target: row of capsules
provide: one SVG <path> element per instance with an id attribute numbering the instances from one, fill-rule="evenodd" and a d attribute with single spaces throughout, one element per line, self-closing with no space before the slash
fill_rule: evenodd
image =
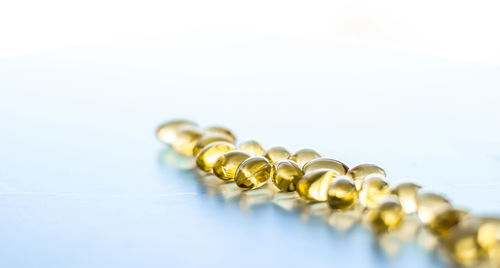
<path id="1" fill-rule="evenodd" d="M 419 193 L 420 186 L 412 183 L 403 183 L 391 189 L 386 180 L 386 172 L 381 168 L 372 164 L 363 164 L 350 168 L 339 161 L 323 157 L 313 149 L 302 149 L 292 154 L 283 146 L 276 146 L 265 150 L 261 144 L 253 140 L 244 141 L 237 144 L 236 137 L 232 131 L 222 126 L 213 126 L 202 129 L 195 123 L 187 120 L 173 120 L 160 125 L 156 132 L 157 138 L 182 155 L 195 157 L 196 166 L 202 171 L 213 174 L 225 182 L 233 182 L 243 190 L 257 189 L 270 181 L 280 192 L 295 192 L 306 202 L 326 202 L 331 209 L 340 211 L 352 209 L 357 204 L 363 208 L 366 221 L 377 234 L 385 233 L 398 229 L 404 217 L 410 215 L 416 215 L 422 225 L 439 240 L 441 250 L 456 264 L 469 266 L 500 267 L 500 219 L 496 217 L 477 217 L 464 210 L 455 208 L 446 198 L 434 193 Z"/>

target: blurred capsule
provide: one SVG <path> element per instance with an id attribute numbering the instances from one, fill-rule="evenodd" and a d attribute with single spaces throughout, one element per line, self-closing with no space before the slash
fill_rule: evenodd
<path id="1" fill-rule="evenodd" d="M 332 183 L 328 186 L 327 199 L 329 205 L 332 209 L 345 210 L 351 208 L 355 204 L 358 197 L 358 193 L 354 184 L 351 178 L 346 176 L 340 176 L 333 179 Z"/>
<path id="2" fill-rule="evenodd" d="M 391 191 L 386 181 L 379 177 L 369 177 L 364 181 L 359 192 L 359 196 L 360 202 L 363 206 L 370 208 L 374 208 L 376 205 L 379 199 L 383 197 L 391 194 Z"/>
<path id="3" fill-rule="evenodd" d="M 172 144 L 176 138 L 176 134 L 179 129 L 184 126 L 188 126 L 195 127 L 197 126 L 197 124 L 191 121 L 185 120 L 172 120 L 164 123 L 159 126 L 156 131 L 156 135 L 159 140 L 166 144 Z"/>
<path id="4" fill-rule="evenodd" d="M 322 169 L 314 171 L 305 174 L 299 181 L 297 185 L 297 191 L 300 197 L 306 200 L 317 201 L 327 201 L 327 196 L 328 188 L 332 181 L 337 175 L 337 172 L 327 169 Z"/>
<path id="5" fill-rule="evenodd" d="M 275 146 L 270 148 L 266 151 L 264 156 L 273 164 L 281 160 L 285 160 L 289 159 L 290 155 L 291 155 L 289 151 L 285 148 L 281 146 Z"/>
<path id="6" fill-rule="evenodd" d="M 358 190 L 360 189 L 363 182 L 367 177 L 378 177 L 384 179 L 386 178 L 386 172 L 381 168 L 373 164 L 360 164 L 350 169 L 347 173 L 347 175 L 353 179 Z"/>
<path id="7" fill-rule="evenodd" d="M 240 151 L 230 151 L 225 153 L 219 157 L 214 165 L 213 170 L 214 174 L 219 178 L 223 180 L 229 181 L 233 181 L 237 170 L 241 163 L 247 159 L 251 157 L 248 153 Z"/>
<path id="8" fill-rule="evenodd" d="M 235 148 L 233 144 L 228 142 L 215 142 L 208 145 L 201 150 L 198 154 L 196 158 L 196 163 L 198 167 L 202 170 L 206 172 L 211 172 L 218 158 L 227 152 L 234 150 Z"/>
<path id="9" fill-rule="evenodd" d="M 247 159 L 240 165 L 236 172 L 235 178 L 234 179 L 236 184 L 241 188 L 249 190 L 250 189 L 255 189 L 263 185 L 273 176 L 274 170 L 274 166 L 264 157 L 255 156 Z"/>
<path id="10" fill-rule="evenodd" d="M 252 156 L 264 156 L 265 150 L 260 143 L 254 140 L 246 140 L 248 141 L 241 142 L 238 146 L 238 150 L 243 151 L 251 155 Z"/>
<path id="11" fill-rule="evenodd" d="M 392 190 L 392 194 L 397 195 L 402 205 L 403 209 L 405 213 L 410 214 L 416 212 L 417 206 L 417 196 L 418 190 L 422 187 L 418 185 L 413 183 L 402 183 L 397 186 Z"/>
<path id="12" fill-rule="evenodd" d="M 420 220 L 423 224 L 427 224 L 431 222 L 435 216 L 437 211 L 444 206 L 451 206 L 448 200 L 440 195 L 432 193 L 424 193 L 417 196 L 417 214 Z"/>
<path id="13" fill-rule="evenodd" d="M 175 140 L 173 141 L 172 146 L 176 151 L 184 155 L 189 156 L 193 156 L 193 149 L 197 141 L 201 138 L 202 134 L 196 127 L 190 126 L 182 126 L 177 131 Z"/>
<path id="14" fill-rule="evenodd" d="M 299 166 L 294 162 L 290 160 L 281 160 L 275 163 L 275 171 L 272 180 L 274 184 L 280 191 L 287 192 L 295 191 L 298 181 L 302 178 L 303 174 Z"/>
<path id="15" fill-rule="evenodd" d="M 462 265 L 472 265 L 476 264 L 484 257 L 485 253 L 483 249 L 480 246 L 477 240 L 477 228 L 467 226 L 453 229 L 450 233 L 448 237 L 444 241 L 444 247 L 449 257 L 455 262 Z"/>
<path id="16" fill-rule="evenodd" d="M 488 250 L 496 245 L 500 245 L 500 218 L 484 218 L 481 222 L 478 231 L 478 242 L 484 249 Z"/>
<path id="17" fill-rule="evenodd" d="M 339 161 L 333 159 L 327 158 L 316 158 L 306 163 L 302 168 L 304 173 L 305 174 L 311 171 L 319 169 L 330 169 L 337 172 L 338 176 L 347 174 L 348 168 L 345 164 L 344 164 Z"/>
<path id="18" fill-rule="evenodd" d="M 301 168 L 308 162 L 314 159 L 319 158 L 322 156 L 314 150 L 312 149 L 304 148 L 306 149 L 301 149 L 294 153 L 289 159 L 297 163 Z"/>
<path id="19" fill-rule="evenodd" d="M 392 195 L 387 195 L 378 200 L 377 204 L 374 208 L 367 211 L 367 218 L 371 227 L 375 233 L 379 234 L 385 232 L 391 231 L 399 227 L 404 215 L 400 202 L 396 196 Z"/>
<path id="20" fill-rule="evenodd" d="M 464 216 L 468 213 L 462 210 L 456 209 L 450 206 L 442 206 L 435 210 L 435 215 L 427 225 L 428 228 L 434 233 L 440 237 L 446 237 L 452 229 L 456 227 Z"/>
<path id="21" fill-rule="evenodd" d="M 224 135 L 228 137 L 232 140 L 232 144 L 236 142 L 236 137 L 234 133 L 232 131 L 225 127 L 219 126 L 210 126 L 206 128 L 205 128 L 203 132 L 203 135 L 207 136 L 210 135 L 218 134 L 219 135 Z"/>
<path id="22" fill-rule="evenodd" d="M 203 135 L 196 143 L 193 149 L 193 156 L 197 156 L 200 151 L 206 146 L 214 142 L 226 142 L 234 144 L 234 142 L 232 138 L 226 135 L 222 134 L 210 134 L 208 135 Z"/>

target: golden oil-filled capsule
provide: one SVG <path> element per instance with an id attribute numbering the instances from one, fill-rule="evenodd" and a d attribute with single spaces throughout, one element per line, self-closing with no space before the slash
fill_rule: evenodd
<path id="1" fill-rule="evenodd" d="M 196 158 L 196 163 L 198 167 L 202 170 L 207 172 L 211 172 L 218 158 L 225 153 L 230 151 L 235 150 L 235 146 L 231 143 L 227 142 L 215 142 L 208 145 L 201 150 L 198 154 Z"/>
<path id="2" fill-rule="evenodd" d="M 241 151 L 230 151 L 225 153 L 217 159 L 213 168 L 214 174 L 219 178 L 223 180 L 229 181 L 233 181 L 237 170 L 240 165 L 247 159 L 251 157 L 248 153 Z"/>
<path id="3" fill-rule="evenodd" d="M 332 181 L 337 175 L 336 172 L 328 169 L 322 169 L 318 170 L 312 171 L 302 177 L 299 181 L 297 185 L 297 192 L 299 196 L 306 200 L 317 201 L 327 201 L 327 196 L 328 188 Z"/>
<path id="4" fill-rule="evenodd" d="M 333 209 L 345 210 L 351 208 L 355 204 L 358 197 L 358 193 L 356 188 L 351 178 L 346 176 L 340 176 L 333 179 L 332 183 L 328 186 L 327 199 L 329 206 Z"/>
<path id="5" fill-rule="evenodd" d="M 179 129 L 184 126 L 188 126 L 195 127 L 197 126 L 197 124 L 191 121 L 185 120 L 172 120 L 164 123 L 159 126 L 156 131 L 156 135 L 159 140 L 166 144 L 172 144 L 176 138 L 176 134 Z"/>
<path id="6" fill-rule="evenodd" d="M 241 142 L 238 146 L 238 150 L 246 152 L 252 156 L 264 156 L 265 152 L 265 150 L 262 145 L 258 142 L 254 140 L 246 140 L 248 141 Z"/>
<path id="7" fill-rule="evenodd" d="M 392 194 L 396 195 L 399 199 L 403 208 L 403 211 L 408 214 L 410 214 L 416 212 L 417 206 L 417 197 L 418 191 L 422 187 L 418 185 L 413 183 L 402 183 L 397 186 L 392 190 Z"/>
<path id="8" fill-rule="evenodd" d="M 350 169 L 347 173 L 347 175 L 353 179 L 358 190 L 360 189 L 363 182 L 367 177 L 379 177 L 385 179 L 386 177 L 386 172 L 381 168 L 376 165 L 372 164 L 360 164 Z"/>
<path id="9" fill-rule="evenodd" d="M 281 146 L 275 146 L 270 148 L 265 152 L 264 156 L 273 164 L 281 160 L 285 160 L 289 159 L 291 154 L 290 153 L 285 147 Z"/>
<path id="10" fill-rule="evenodd" d="M 492 248 L 496 245 L 500 245 L 500 218 L 486 218 L 481 220 L 482 221 L 478 230 L 478 239 L 477 237 L 478 242 L 482 248 L 488 250 Z"/>
<path id="11" fill-rule="evenodd" d="M 287 192 L 295 191 L 298 181 L 302 178 L 303 174 L 299 166 L 294 162 L 290 160 L 280 160 L 275 163 L 275 171 L 272 180 L 274 184 L 280 191 Z"/>
<path id="12" fill-rule="evenodd" d="M 417 214 L 420 220 L 423 224 L 427 224 L 431 222 L 435 216 L 438 210 L 445 206 L 451 206 L 448 200 L 440 195 L 433 193 L 422 193 L 417 196 Z"/>
<path id="13" fill-rule="evenodd" d="M 314 159 L 319 158 L 322 156 L 314 150 L 312 149 L 304 148 L 306 149 L 301 149 L 294 153 L 289 159 L 297 163 L 301 168 L 308 162 Z"/>
<path id="14" fill-rule="evenodd" d="M 183 126 L 177 131 L 175 140 L 173 141 L 172 146 L 176 151 L 184 155 L 189 156 L 193 156 L 193 149 L 197 141 L 201 138 L 202 134 L 196 127 L 188 126 Z"/>
<path id="15" fill-rule="evenodd" d="M 487 253 L 488 255 L 489 261 L 492 267 L 496 267 L 496 268 L 500 267 L 500 243 L 497 243 L 489 249 L 488 249 Z"/>
<path id="16" fill-rule="evenodd" d="M 391 190 L 386 181 L 379 177 L 369 177 L 364 181 L 359 192 L 359 198 L 360 202 L 364 207 L 373 208 L 375 207 L 379 199 L 383 197 L 391 194 Z"/>
<path id="17" fill-rule="evenodd" d="M 193 156 L 197 156 L 200 151 L 206 146 L 214 142 L 228 142 L 234 144 L 234 142 L 232 138 L 226 135 L 222 134 L 210 134 L 208 135 L 203 135 L 196 143 L 193 149 Z"/>
<path id="18" fill-rule="evenodd" d="M 232 144 L 236 142 L 236 137 L 235 135 L 232 131 L 225 127 L 221 126 L 210 126 L 206 128 L 205 128 L 203 132 L 203 135 L 212 135 L 216 134 L 220 135 L 224 135 L 228 137 L 232 140 Z"/>
<path id="19" fill-rule="evenodd" d="M 462 265 L 474 265 L 478 263 L 487 253 L 482 249 L 477 240 L 477 227 L 467 226 L 463 227 L 459 226 L 459 227 L 452 230 L 449 235 L 444 241 L 444 247 L 449 257 L 455 262 Z"/>
<path id="20" fill-rule="evenodd" d="M 376 233 L 380 233 L 395 230 L 400 224 L 404 216 L 403 210 L 399 200 L 398 200 L 397 196 L 391 195 L 387 195 L 378 200 L 377 204 L 374 208 L 367 211 L 367 218 L 369 223 L 372 228 Z"/>
<path id="21" fill-rule="evenodd" d="M 330 169 L 337 172 L 338 176 L 346 174 L 348 170 L 347 166 L 341 162 L 333 159 L 327 158 L 317 158 L 308 162 L 304 165 L 302 169 L 304 174 L 305 174 L 311 171 L 321 169 Z"/>
<path id="22" fill-rule="evenodd" d="M 438 209 L 436 209 L 435 215 L 432 219 L 427 225 L 427 226 L 432 232 L 440 237 L 446 237 L 450 231 L 458 225 L 461 220 L 466 216 L 467 212 L 463 210 L 457 209 L 450 206 L 442 206 Z"/>
<path id="23" fill-rule="evenodd" d="M 264 157 L 255 156 L 249 158 L 242 162 L 237 171 L 234 179 L 236 184 L 241 188 L 246 189 L 255 189 L 263 185 L 273 176 L 274 170 L 274 166 Z"/>

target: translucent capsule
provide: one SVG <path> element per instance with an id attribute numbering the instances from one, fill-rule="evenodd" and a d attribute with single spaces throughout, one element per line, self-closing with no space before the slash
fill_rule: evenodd
<path id="1" fill-rule="evenodd" d="M 299 166 L 294 162 L 290 160 L 281 160 L 275 163 L 275 171 L 272 180 L 275 186 L 280 190 L 284 192 L 288 192 L 295 191 L 298 181 L 302 178 L 303 174 Z"/>
<path id="2" fill-rule="evenodd" d="M 285 160 L 289 159 L 290 155 L 291 155 L 289 151 L 285 148 L 281 146 L 275 146 L 270 148 L 266 151 L 264 156 L 273 164 L 281 160 Z"/>
<path id="3" fill-rule="evenodd" d="M 405 213 L 410 214 L 416 212 L 417 206 L 417 194 L 421 186 L 418 185 L 413 183 L 402 183 L 397 186 L 392 190 L 392 194 L 397 195 L 400 201 L 402 206 Z"/>
<path id="4" fill-rule="evenodd" d="M 193 156 L 197 156 L 200 151 L 206 146 L 211 143 L 216 142 L 228 142 L 234 144 L 234 142 L 232 138 L 226 135 L 220 134 L 211 134 L 207 135 L 203 135 L 196 143 L 193 149 Z"/>
<path id="5" fill-rule="evenodd" d="M 236 142 L 236 137 L 234 133 L 230 130 L 224 127 L 220 126 L 212 126 L 205 128 L 203 132 L 203 135 L 214 135 L 212 134 L 224 135 L 228 137 L 232 140 L 232 143 Z"/>
<path id="6" fill-rule="evenodd" d="M 254 189 L 259 187 L 265 184 L 273 175 L 274 171 L 274 167 L 267 159 L 263 157 L 255 156 L 256 157 L 251 157 L 245 160 L 238 168 L 234 179 L 236 184 L 241 188 L 246 189 Z"/>
<path id="7" fill-rule="evenodd" d="M 423 224 L 427 224 L 431 222 L 435 216 L 437 211 L 444 206 L 451 206 L 448 200 L 440 195 L 432 193 L 424 193 L 417 196 L 417 214 L 420 220 Z"/>
<path id="8" fill-rule="evenodd" d="M 454 261 L 459 264 L 466 265 L 472 265 L 477 264 L 479 260 L 483 258 L 485 254 L 484 250 L 481 248 L 477 240 L 477 228 L 468 226 L 464 227 L 456 228 L 450 232 L 449 237 L 444 240 L 444 247 L 447 253 L 451 258 Z"/>
<path id="9" fill-rule="evenodd" d="M 172 120 L 164 123 L 159 126 L 156 131 L 156 135 L 159 140 L 166 144 L 172 144 L 176 138 L 176 134 L 179 129 L 184 126 L 187 126 L 196 127 L 196 123 L 186 120 Z"/>
<path id="10" fill-rule="evenodd" d="M 478 230 L 478 242 L 482 248 L 488 250 L 492 248 L 496 245 L 500 245 L 500 218 L 487 218 L 483 219 Z"/>
<path id="11" fill-rule="evenodd" d="M 367 211 L 368 215 L 367 216 L 369 222 L 372 228 L 376 233 L 380 233 L 390 231 L 397 228 L 400 224 L 404 216 L 403 210 L 399 200 L 396 196 L 392 195 L 387 195 L 380 199 L 379 200 L 376 205 L 373 209 Z"/>
<path id="12" fill-rule="evenodd" d="M 264 156 L 265 150 L 262 146 L 261 144 L 254 140 L 246 140 L 248 141 L 241 142 L 238 147 L 238 150 L 246 152 L 252 156 Z"/>
<path id="13" fill-rule="evenodd" d="M 231 151 L 224 154 L 218 158 L 213 168 L 214 174 L 219 178 L 223 180 L 229 181 L 233 181 L 237 170 L 240 165 L 247 159 L 251 157 L 248 153 L 240 151 Z"/>
<path id="14" fill-rule="evenodd" d="M 172 146 L 176 151 L 184 155 L 189 156 L 193 156 L 193 149 L 197 141 L 201 138 L 202 134 L 197 128 L 190 126 L 183 126 L 177 131 L 175 140 L 173 141 Z"/>
<path id="15" fill-rule="evenodd" d="M 327 200 L 329 205 L 332 209 L 336 209 L 343 210 L 351 208 L 355 204 L 358 197 L 358 193 L 354 184 L 351 178 L 346 176 L 340 176 L 335 178 L 334 178 L 333 182 L 329 185 L 327 195 Z"/>
<path id="16" fill-rule="evenodd" d="M 456 209 L 450 206 L 445 206 L 436 210 L 435 215 L 427 225 L 427 226 L 432 232 L 440 237 L 446 237 L 451 230 L 458 225 L 461 220 L 466 214 L 466 212 L 462 210 Z"/>
<path id="17" fill-rule="evenodd" d="M 385 179 L 386 175 L 385 171 L 381 168 L 375 165 L 371 164 L 360 164 L 350 169 L 347 173 L 347 175 L 353 179 L 358 190 L 360 189 L 363 182 L 367 177 L 377 177 Z"/>
<path id="18" fill-rule="evenodd" d="M 201 150 L 198 154 L 196 158 L 196 163 L 199 168 L 204 171 L 208 172 L 212 172 L 212 168 L 213 168 L 218 158 L 225 153 L 230 151 L 235 150 L 235 146 L 231 143 L 227 142 L 215 142 L 208 145 Z"/>
<path id="19" fill-rule="evenodd" d="M 289 159 L 297 163 L 301 168 L 308 162 L 314 159 L 322 157 L 321 156 L 321 155 L 312 149 L 305 148 L 297 151 Z"/>
<path id="20" fill-rule="evenodd" d="M 302 177 L 299 181 L 297 185 L 297 192 L 299 196 L 306 200 L 317 201 L 327 201 L 327 196 L 328 188 L 332 181 L 337 175 L 336 172 L 328 169 L 322 169 L 318 170 L 312 171 Z"/>
<path id="21" fill-rule="evenodd" d="M 377 177 L 371 177 L 366 179 L 363 183 L 359 192 L 359 197 L 360 203 L 364 206 L 369 208 L 373 208 L 376 206 L 377 202 L 380 198 L 391 194 L 391 191 L 387 183 L 384 179 Z"/>
<path id="22" fill-rule="evenodd" d="M 304 165 L 302 169 L 304 173 L 304 174 L 314 170 L 323 169 L 330 169 L 334 171 L 336 171 L 338 176 L 347 174 L 348 168 L 345 164 L 344 164 L 339 161 L 333 159 L 327 158 L 317 158 L 308 162 Z"/>

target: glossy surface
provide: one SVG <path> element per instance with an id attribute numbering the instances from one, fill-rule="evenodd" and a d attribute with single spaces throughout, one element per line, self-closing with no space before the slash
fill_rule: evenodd
<path id="1" fill-rule="evenodd" d="M 438 194 L 432 193 L 422 193 L 417 196 L 417 214 L 422 223 L 427 224 L 431 222 L 436 215 L 436 212 L 445 207 L 451 207 L 451 205 L 447 199 L 442 196 Z"/>
<path id="2" fill-rule="evenodd" d="M 333 179 L 337 176 L 336 172 L 328 169 L 323 169 L 310 172 L 302 177 L 299 181 L 297 185 L 297 192 L 302 199 L 313 201 L 327 201 L 327 196 L 328 188 Z"/>
<path id="3" fill-rule="evenodd" d="M 441 237 L 445 237 L 448 236 L 449 232 L 458 225 L 463 217 L 465 217 L 466 213 L 465 211 L 446 206 L 440 209 L 436 210 L 435 215 L 427 225 L 427 226 L 432 232 Z"/>
<path id="4" fill-rule="evenodd" d="M 360 164 L 350 169 L 347 173 L 347 175 L 351 177 L 354 181 L 358 190 L 360 189 L 364 181 L 367 177 L 377 177 L 385 179 L 386 177 L 386 173 L 383 169 L 376 165 L 372 164 Z"/>
<path id="5" fill-rule="evenodd" d="M 265 150 L 262 145 L 258 142 L 254 140 L 249 140 L 241 142 L 238 146 L 238 150 L 246 152 L 252 156 L 264 156 Z"/>
<path id="6" fill-rule="evenodd" d="M 291 160 L 295 162 L 301 167 L 302 167 L 308 162 L 314 159 L 319 158 L 322 156 L 314 150 L 309 148 L 305 148 L 297 151 L 290 157 L 290 161 Z"/>
<path id="7" fill-rule="evenodd" d="M 359 199 L 361 204 L 366 207 L 371 208 L 375 208 L 376 205 L 379 199 L 383 197 L 391 194 L 391 190 L 390 190 L 389 186 L 385 180 L 378 177 L 371 177 L 366 179 L 363 183 L 359 192 Z"/>
<path id="8" fill-rule="evenodd" d="M 199 152 L 196 158 L 197 167 L 206 172 L 211 172 L 218 158 L 224 154 L 230 151 L 235 150 L 235 146 L 231 143 L 227 142 L 215 142 L 208 145 Z"/>
<path id="9" fill-rule="evenodd" d="M 489 219 L 484 219 L 480 226 L 478 230 L 478 237 L 477 239 L 482 248 L 488 250 L 496 246 L 496 245 L 500 245 L 500 218 L 487 218 Z"/>
<path id="10" fill-rule="evenodd" d="M 193 150 L 196 143 L 202 136 L 202 133 L 196 127 L 188 126 L 182 126 L 176 133 L 175 139 L 172 143 L 172 147 L 178 152 L 186 156 L 193 156 Z"/>
<path id="11" fill-rule="evenodd" d="M 459 264 L 468 265 L 473 265 L 477 264 L 480 259 L 486 255 L 486 253 L 480 246 L 477 240 L 477 229 L 473 227 L 468 226 L 463 228 L 457 228 L 451 232 L 448 238 L 444 241 L 444 245 L 446 250 L 447 255 L 454 261 Z"/>
<path id="12" fill-rule="evenodd" d="M 203 135 L 196 143 L 193 149 L 193 156 L 197 156 L 200 151 L 206 146 L 211 143 L 216 142 L 228 142 L 234 144 L 234 142 L 232 138 L 226 135 L 222 134 L 203 134 Z"/>
<path id="13" fill-rule="evenodd" d="M 351 208 L 356 202 L 358 198 L 358 192 L 351 178 L 346 176 L 341 176 L 335 178 L 329 186 L 327 194 L 327 200 L 329 205 L 332 209 L 336 209 L 343 210 Z"/>
<path id="14" fill-rule="evenodd" d="M 264 157 L 255 156 L 245 160 L 238 168 L 234 179 L 237 186 L 246 190 L 254 189 L 258 188 L 262 186 L 273 176 L 274 170 L 274 166 Z"/>
<path id="15" fill-rule="evenodd" d="M 274 164 L 275 170 L 272 180 L 273 183 L 280 191 L 287 192 L 295 191 L 297 186 L 298 181 L 302 178 L 303 174 L 299 166 L 294 162 L 290 160 L 280 160 Z"/>
<path id="16" fill-rule="evenodd" d="M 275 146 L 270 148 L 265 152 L 264 156 L 272 163 L 275 163 L 280 160 L 287 160 L 289 159 L 291 155 L 290 153 L 285 147 L 281 146 Z"/>
<path id="17" fill-rule="evenodd" d="M 237 170 L 241 163 L 247 159 L 251 157 L 248 153 L 240 151 L 231 151 L 224 154 L 218 158 L 213 168 L 214 174 L 219 178 L 223 180 L 229 181 L 233 181 Z"/>
<path id="18" fill-rule="evenodd" d="M 236 135 L 229 129 L 225 127 L 221 126 L 208 126 L 210 127 L 206 127 L 203 131 L 203 135 L 224 135 L 231 139 L 234 144 L 236 141 Z"/>
<path id="19" fill-rule="evenodd" d="M 402 205 L 403 209 L 405 213 L 410 214 L 416 212 L 417 206 L 417 196 L 419 189 L 420 191 L 421 186 L 418 185 L 413 183 L 402 183 L 398 185 L 392 190 L 393 194 L 397 195 Z"/>
<path id="20" fill-rule="evenodd" d="M 308 162 L 302 167 L 304 174 L 315 170 L 322 169 L 330 169 L 337 172 L 338 176 L 346 174 L 348 170 L 347 166 L 341 162 L 333 159 L 327 158 L 317 158 Z"/>
<path id="21" fill-rule="evenodd" d="M 379 200 L 375 207 L 367 212 L 368 214 L 367 216 L 370 224 L 374 232 L 381 233 L 393 230 L 399 227 L 404 216 L 403 210 L 401 205 L 397 197 L 393 195 L 388 195 L 390 196 L 385 196 Z"/>
<path id="22" fill-rule="evenodd" d="M 197 124 L 191 121 L 183 119 L 178 119 L 174 120 L 170 120 L 164 123 L 159 126 L 158 127 L 156 131 L 156 135 L 158 139 L 159 140 L 166 144 L 172 144 L 172 143 L 176 138 L 176 134 L 179 129 L 184 126 L 191 126 L 196 128 Z"/>

